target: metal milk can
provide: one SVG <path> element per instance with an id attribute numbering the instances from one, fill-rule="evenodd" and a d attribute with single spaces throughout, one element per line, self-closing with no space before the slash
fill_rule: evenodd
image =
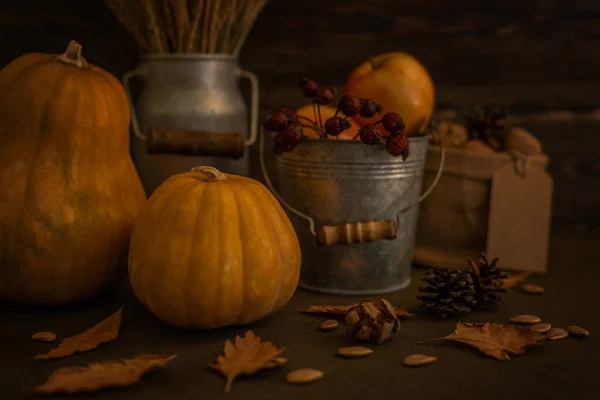
<path id="1" fill-rule="evenodd" d="M 197 165 L 210 165 L 224 172 L 245 176 L 249 176 L 249 158 L 246 148 L 254 143 L 257 137 L 257 126 L 259 89 L 256 75 L 239 67 L 237 57 L 227 54 L 151 54 L 143 57 L 139 67 L 125 74 L 122 81 L 128 97 L 131 114 L 132 133 L 137 140 L 132 140 L 131 155 L 148 196 L 168 177 L 186 171 Z M 248 79 L 251 86 L 251 120 L 249 125 L 247 108 L 238 84 L 240 79 Z M 144 82 L 136 107 L 134 107 L 129 84 L 134 77 Z"/>

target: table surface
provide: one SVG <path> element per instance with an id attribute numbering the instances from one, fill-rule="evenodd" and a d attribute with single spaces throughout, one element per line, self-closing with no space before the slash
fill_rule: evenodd
<path id="1" fill-rule="evenodd" d="M 335 354 L 339 347 L 361 344 L 349 338 L 342 327 L 333 332 L 318 332 L 317 327 L 324 318 L 300 313 L 301 309 L 314 304 L 352 304 L 360 298 L 322 295 L 299 289 L 285 310 L 250 326 L 201 332 L 177 329 L 158 320 L 138 303 L 126 282 L 112 292 L 81 304 L 53 309 L 32 308 L 0 303 L 1 382 L 0 399 L 41 398 L 28 392 L 32 387 L 45 381 L 49 373 L 57 367 L 75 365 L 112 358 L 127 358 L 143 353 L 180 355 L 164 368 L 150 373 L 133 386 L 85 395 L 70 395 L 70 399 L 211 399 L 224 398 L 224 377 L 206 367 L 221 352 L 224 340 L 251 329 L 263 339 L 285 348 L 288 364 L 278 369 L 263 371 L 253 376 L 239 378 L 227 397 L 249 399 L 462 399 L 496 399 L 519 398 L 562 399 L 600 399 L 600 361 L 598 299 L 600 276 L 596 253 L 600 243 L 600 236 L 566 236 L 552 238 L 548 275 L 528 278 L 528 282 L 542 285 L 547 290 L 543 296 L 529 295 L 514 290 L 504 295 L 505 303 L 498 310 L 472 313 L 459 319 L 444 320 L 421 313 L 410 319 L 402 319 L 402 327 L 391 342 L 372 346 L 374 353 L 363 359 L 342 359 Z M 508 361 L 497 361 L 459 343 L 417 344 L 419 340 L 443 336 L 452 332 L 457 321 L 507 323 L 508 318 L 520 314 L 535 314 L 558 328 L 576 324 L 591 330 L 591 336 L 585 339 L 570 338 L 544 343 Z M 33 360 L 34 355 L 45 352 L 56 344 L 34 342 L 30 338 L 35 331 L 50 330 L 63 337 L 80 333 L 118 309 L 124 305 L 120 336 L 116 339 L 91 351 L 56 360 Z M 418 312 L 417 289 L 424 270 L 414 268 L 412 285 L 407 289 L 383 296 L 394 304 L 407 306 L 408 310 Z M 293 385 L 285 381 L 285 373 L 302 366 L 324 370 L 324 378 L 311 384 Z M 434 364 L 417 369 L 402 366 L 403 357 L 413 353 L 425 353 L 439 358 Z"/>

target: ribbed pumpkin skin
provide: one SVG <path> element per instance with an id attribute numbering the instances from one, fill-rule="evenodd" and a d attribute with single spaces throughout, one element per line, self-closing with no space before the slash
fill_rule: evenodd
<path id="1" fill-rule="evenodd" d="M 132 288 L 141 303 L 161 320 L 180 328 L 212 329 L 230 325 L 244 325 L 263 318 L 279 310 L 286 305 L 294 293 L 298 284 L 301 260 L 299 241 L 287 216 L 272 194 L 259 182 L 246 177 L 224 174 L 225 180 L 211 181 L 212 172 L 188 172 L 173 176 L 162 183 L 149 199 L 135 225 L 130 245 L 129 275 Z"/>
<path id="2" fill-rule="evenodd" d="M 118 277 L 126 277 L 129 240 L 134 221 L 146 198 L 143 188 L 129 154 L 129 111 L 126 96 L 120 82 L 108 73 L 90 64 L 83 68 L 54 60 L 55 55 L 37 53 L 18 57 L 0 72 L 0 298 L 16 302 L 38 305 L 61 305 L 89 298 L 109 288 Z"/>

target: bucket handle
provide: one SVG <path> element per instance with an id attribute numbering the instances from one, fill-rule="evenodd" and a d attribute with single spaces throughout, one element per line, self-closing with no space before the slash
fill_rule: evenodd
<path id="1" fill-rule="evenodd" d="M 235 72 L 239 78 L 247 79 L 250 83 L 251 95 L 251 116 L 248 139 L 239 132 L 223 133 L 214 133 L 198 131 L 149 128 L 147 136 L 142 134 L 133 102 L 129 83 L 133 78 L 144 79 L 148 77 L 148 68 L 143 65 L 124 74 L 122 78 L 123 87 L 126 93 L 131 115 L 131 125 L 134 136 L 141 141 L 147 141 L 147 154 L 176 154 L 192 156 L 220 156 L 234 158 L 241 158 L 244 154 L 245 148 L 254 144 L 257 139 L 257 131 L 259 107 L 259 82 L 257 76 L 252 72 L 239 68 Z"/>
<path id="2" fill-rule="evenodd" d="M 317 244 L 321 246 L 331 246 L 337 244 L 341 244 L 362 243 L 385 239 L 391 240 L 397 238 L 397 228 L 400 222 L 400 216 L 404 213 L 410 210 L 422 202 L 433 191 L 440 179 L 442 174 L 445 162 L 446 154 L 442 136 L 440 134 L 440 160 L 436 176 L 429 188 L 422 194 L 418 200 L 397 212 L 395 220 L 374 221 L 370 221 L 351 223 L 344 223 L 336 225 L 327 225 L 321 226 L 315 229 L 315 223 L 314 219 L 291 206 L 280 196 L 274 188 L 268 174 L 264 158 L 264 129 L 261 128 L 259 151 L 260 164 L 263 176 L 267 185 L 270 190 L 283 206 L 296 215 L 308 221 L 310 233 L 316 237 Z M 432 126 L 437 127 L 437 123 L 431 122 Z"/>

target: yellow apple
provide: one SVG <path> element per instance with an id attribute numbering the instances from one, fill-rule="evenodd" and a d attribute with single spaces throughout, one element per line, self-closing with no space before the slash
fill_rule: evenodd
<path id="1" fill-rule="evenodd" d="M 339 139 L 352 140 L 357 135 L 360 128 L 360 124 L 352 118 L 349 118 L 351 125 L 350 129 L 344 131 L 339 135 Z M 312 104 L 308 104 L 296 110 L 296 115 L 315 121 L 314 113 Z M 335 115 L 337 108 L 325 105 L 320 105 L 322 123 L 324 124 L 327 119 Z M 303 134 L 308 137 L 313 138 L 319 138 L 318 133 L 314 130 L 309 128 L 303 127 Z M 305 119 L 299 119 L 299 121 L 305 124 L 312 124 Z M 344 115 L 340 112 L 337 116 L 344 117 Z M 336 139 L 333 136 L 329 136 L 330 139 Z"/>
<path id="2" fill-rule="evenodd" d="M 352 95 L 363 98 L 369 98 L 380 104 L 383 109 L 382 113 L 395 112 L 401 116 L 406 125 L 405 133 L 410 136 L 420 131 L 427 126 L 433 112 L 435 99 L 434 83 L 425 67 L 412 55 L 402 52 L 387 52 L 379 55 L 361 64 L 352 71 L 347 80 L 344 89 L 345 94 Z M 381 114 L 370 118 L 365 118 L 355 115 L 354 119 L 362 125 L 374 122 L 381 118 Z"/>

